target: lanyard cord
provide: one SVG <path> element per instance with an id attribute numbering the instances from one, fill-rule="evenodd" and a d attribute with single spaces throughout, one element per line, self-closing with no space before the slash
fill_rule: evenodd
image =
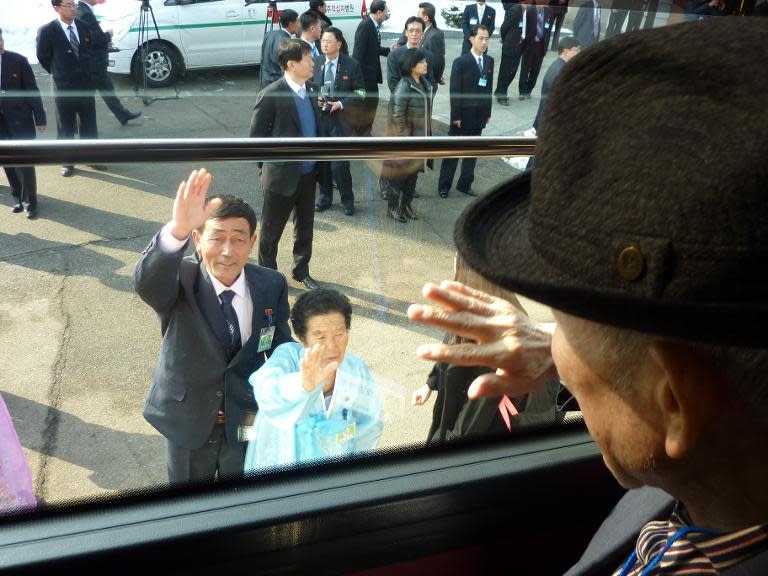
<path id="1" fill-rule="evenodd" d="M 678 539 L 692 532 L 704 533 L 714 536 L 722 534 L 721 532 L 693 526 L 679 528 L 667 542 L 663 548 L 653 559 L 643 571 L 641 576 L 647 576 L 659 563 L 664 555 Z M 619 576 L 628 576 L 633 568 L 637 560 L 637 551 L 634 550 L 622 568 Z"/>

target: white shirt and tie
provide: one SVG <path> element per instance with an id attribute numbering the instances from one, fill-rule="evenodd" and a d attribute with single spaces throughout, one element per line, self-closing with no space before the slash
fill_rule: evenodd
<path id="1" fill-rule="evenodd" d="M 313 60 L 314 59 L 315 59 L 319 56 L 319 52 L 317 49 L 316 45 L 302 36 L 301 39 L 305 42 L 311 47 Z"/>
<path id="2" fill-rule="evenodd" d="M 482 24 L 485 6 L 485 3 L 480 4 L 478 1 L 477 6 L 478 20 L 477 25 Z"/>

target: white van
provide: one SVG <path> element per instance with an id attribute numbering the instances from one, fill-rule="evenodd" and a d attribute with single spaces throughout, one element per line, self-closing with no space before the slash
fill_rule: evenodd
<path id="1" fill-rule="evenodd" d="M 272 6 L 276 6 L 278 15 L 283 9 L 291 8 L 300 14 L 308 9 L 309 1 L 281 0 L 273 1 L 261 0 L 112 0 L 96 7 L 96 13 L 104 30 L 113 30 L 113 50 L 109 56 L 108 71 L 117 74 L 129 74 L 141 83 L 141 73 L 139 43 L 142 21 L 146 23 L 143 40 L 145 46 L 146 82 L 149 87 L 169 86 L 188 69 L 251 65 L 260 63 L 262 41 L 266 30 L 279 26 L 274 20 Z M 351 48 L 358 24 L 365 15 L 367 0 L 326 0 L 327 15 L 336 27 L 340 27 Z M 158 40 L 151 14 L 145 6 L 151 6 L 160 36 Z"/>

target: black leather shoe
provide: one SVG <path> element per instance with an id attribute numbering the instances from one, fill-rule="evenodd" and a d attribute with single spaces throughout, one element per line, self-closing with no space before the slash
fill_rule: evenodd
<path id="1" fill-rule="evenodd" d="M 395 208 L 396 209 L 388 209 L 387 212 L 390 217 L 399 222 L 405 223 L 407 220 L 406 216 L 399 210 Z"/>
<path id="2" fill-rule="evenodd" d="M 130 120 L 133 120 L 139 117 L 142 113 L 141 111 L 137 112 L 130 112 L 126 111 L 126 115 L 125 113 L 119 120 L 122 126 L 126 125 Z"/>
<path id="3" fill-rule="evenodd" d="M 28 208 L 26 211 L 26 217 L 31 220 L 36 218 L 37 216 L 37 212 L 36 208 Z"/>
<path id="4" fill-rule="evenodd" d="M 93 165 L 87 165 L 91 168 L 98 171 L 107 171 L 108 169 L 109 168 L 105 165 L 101 165 L 95 164 Z"/>
<path id="5" fill-rule="evenodd" d="M 328 209 L 332 205 L 329 203 L 325 203 L 319 202 L 315 204 L 315 211 L 318 212 L 322 212 Z"/>
<path id="6" fill-rule="evenodd" d="M 420 219 L 420 214 L 410 205 L 404 205 L 403 212 L 407 219 L 416 220 Z"/>
<path id="7" fill-rule="evenodd" d="M 354 215 L 355 211 L 354 205 L 350 204 L 349 205 L 345 205 L 343 208 L 344 212 L 345 215 L 350 216 Z"/>
<path id="8" fill-rule="evenodd" d="M 23 211 L 23 205 L 20 203 L 12 206 L 12 213 L 19 213 Z"/>
<path id="9" fill-rule="evenodd" d="M 497 96 L 496 99 L 499 105 L 508 106 L 510 105 L 508 97 L 504 96 Z"/>
<path id="10" fill-rule="evenodd" d="M 72 166 L 63 166 L 61 170 L 61 176 L 65 177 L 69 177 L 73 176 L 74 172 L 74 167 Z"/>
<path id="11" fill-rule="evenodd" d="M 471 188 L 467 190 L 460 190 L 458 191 L 468 196 L 477 197 L 478 195 L 478 193 L 473 190 Z"/>
<path id="12" fill-rule="evenodd" d="M 320 286 L 309 274 L 303 279 L 298 281 L 304 285 L 307 289 L 311 290 L 315 290 L 320 288 Z"/>
<path id="13" fill-rule="evenodd" d="M 447 198 L 449 193 L 448 190 L 439 190 L 439 196 L 442 198 Z"/>

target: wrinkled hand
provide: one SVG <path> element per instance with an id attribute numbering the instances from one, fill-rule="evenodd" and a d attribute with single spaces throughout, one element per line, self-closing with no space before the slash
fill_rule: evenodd
<path id="1" fill-rule="evenodd" d="M 432 391 L 428 385 L 424 385 L 413 392 L 412 397 L 412 404 L 413 406 L 425 404 L 431 395 Z"/>
<path id="2" fill-rule="evenodd" d="M 443 281 L 440 285 L 426 284 L 422 291 L 426 299 L 436 305 L 410 305 L 408 315 L 411 320 L 451 332 L 475 342 L 451 345 L 429 344 L 420 346 L 416 352 L 422 359 L 463 366 L 486 366 L 496 368 L 496 373 L 483 374 L 474 380 L 468 391 L 469 398 L 506 395 L 519 396 L 534 390 L 546 381 L 557 376 L 550 350 L 551 334 L 536 324 L 523 312 L 512 303 L 454 281 Z"/>
<path id="3" fill-rule="evenodd" d="M 213 177 L 206 169 L 193 170 L 188 179 L 180 183 L 173 206 L 172 219 L 170 226 L 170 233 L 179 240 L 184 240 L 188 237 L 192 230 L 205 223 L 209 216 L 221 203 L 221 199 L 214 199 L 206 205 L 205 198 Z"/>
<path id="4" fill-rule="evenodd" d="M 300 361 L 300 369 L 302 386 L 308 392 L 315 389 L 324 383 L 328 384 L 329 389 L 339 365 L 339 361 L 333 361 L 323 368 L 323 360 L 324 348 L 317 343 L 313 347 L 307 350 L 304 356 Z"/>

